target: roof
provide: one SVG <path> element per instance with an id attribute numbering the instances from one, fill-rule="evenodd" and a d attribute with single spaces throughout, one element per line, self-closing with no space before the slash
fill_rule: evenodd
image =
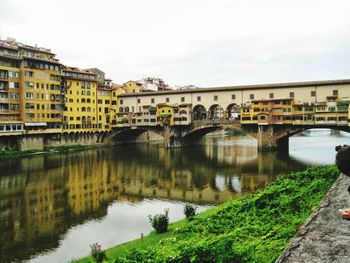
<path id="1" fill-rule="evenodd" d="M 159 91 L 155 92 L 145 92 L 141 93 L 125 94 L 119 96 L 123 97 L 144 96 L 153 95 L 151 96 L 158 95 L 176 94 L 195 93 L 209 92 L 226 91 L 232 91 L 251 90 L 258 89 L 277 88 L 275 89 L 282 88 L 293 88 L 309 86 L 335 85 L 350 84 L 350 79 L 341 79 L 339 80 L 327 80 L 315 81 L 297 82 L 279 83 L 267 84 L 249 85 L 229 86 L 219 87 L 197 88 L 186 90 Z"/>

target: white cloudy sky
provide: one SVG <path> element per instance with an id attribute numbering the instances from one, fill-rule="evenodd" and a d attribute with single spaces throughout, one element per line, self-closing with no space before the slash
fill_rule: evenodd
<path id="1" fill-rule="evenodd" d="M 12 37 L 22 42 L 51 48 L 58 56 L 62 63 L 83 68 L 98 67 L 105 71 L 116 83 L 123 83 L 130 79 L 138 79 L 148 76 L 155 76 L 163 78 L 171 85 L 178 85 L 192 84 L 203 87 L 210 86 L 265 83 L 312 80 L 350 78 L 350 0 L 344 0 L 179 0 L 7 0 L 0 0 L 0 38 Z"/>

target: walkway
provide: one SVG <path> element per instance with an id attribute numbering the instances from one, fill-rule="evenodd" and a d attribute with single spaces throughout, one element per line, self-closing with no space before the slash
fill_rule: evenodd
<path id="1" fill-rule="evenodd" d="M 321 203 L 317 210 L 308 220 L 305 224 L 298 232 L 296 236 L 283 253 L 277 260 L 276 263 L 300 263 L 304 262 L 311 263 L 328 263 L 335 262 L 346 263 L 350 262 L 350 220 L 346 220 L 342 218 L 339 209 L 346 208 L 350 208 L 350 196 L 347 189 L 350 184 L 350 178 L 342 174 L 337 180 Z"/>

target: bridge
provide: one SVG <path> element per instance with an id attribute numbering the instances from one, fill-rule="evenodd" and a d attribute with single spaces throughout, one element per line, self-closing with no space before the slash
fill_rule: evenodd
<path id="1" fill-rule="evenodd" d="M 145 131 L 153 131 L 164 137 L 164 147 L 179 147 L 197 144 L 205 134 L 223 128 L 231 128 L 245 131 L 248 134 L 257 139 L 259 151 L 267 151 L 279 149 L 288 149 L 288 138 L 295 134 L 308 129 L 321 128 L 327 128 L 350 132 L 349 126 L 350 80 L 332 80 L 328 81 L 319 81 L 240 86 L 209 88 L 200 88 L 185 90 L 123 94 L 118 97 L 119 110 L 111 137 L 113 140 L 126 141 L 131 141 Z"/>

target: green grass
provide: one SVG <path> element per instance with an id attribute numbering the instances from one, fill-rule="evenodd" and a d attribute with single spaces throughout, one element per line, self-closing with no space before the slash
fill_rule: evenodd
<path id="1" fill-rule="evenodd" d="M 287 245 L 298 229 L 315 209 L 337 177 L 340 173 L 334 165 L 324 167 L 312 167 L 302 172 L 280 176 L 264 189 L 248 196 L 235 200 L 230 201 L 197 215 L 192 221 L 183 220 L 170 225 L 168 233 L 158 235 L 153 232 L 144 238 L 143 244 L 139 239 L 108 249 L 107 254 L 110 262 L 242 262 L 257 263 L 274 262 Z M 73 262 L 90 262 L 89 257 Z"/>

